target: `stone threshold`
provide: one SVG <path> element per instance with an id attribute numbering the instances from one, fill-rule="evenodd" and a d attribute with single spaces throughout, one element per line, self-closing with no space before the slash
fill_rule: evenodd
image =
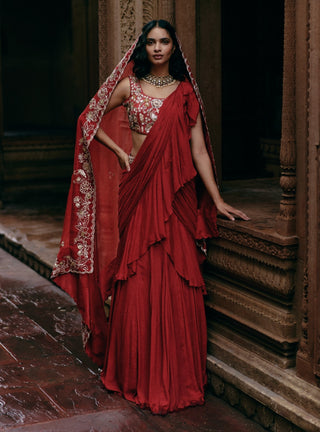
<path id="1" fill-rule="evenodd" d="M 38 205 L 30 203 L 25 205 L 19 204 L 6 206 L 0 210 L 0 246 L 8 252 L 30 267 L 45 278 L 50 279 L 51 272 L 58 252 L 62 230 L 64 213 L 64 209 L 62 205 Z"/>
<path id="2" fill-rule="evenodd" d="M 225 400 L 231 405 L 235 407 L 260 424 L 268 430 L 275 432 L 320 432 L 320 389 L 308 383 L 296 376 L 294 368 L 283 369 L 271 363 L 252 352 L 245 349 L 220 335 L 209 330 L 209 339 L 212 351 L 216 353 L 217 357 L 209 354 L 207 358 L 207 366 L 210 384 L 215 394 Z M 238 365 L 236 370 L 231 364 Z"/>
<path id="3" fill-rule="evenodd" d="M 9 238 L 6 234 L 0 232 L 0 247 L 5 250 L 12 255 L 28 266 L 47 279 L 50 279 L 52 269 L 52 265 L 44 260 L 38 255 L 36 251 L 30 250 L 22 243 L 17 242 L 13 239 Z"/>

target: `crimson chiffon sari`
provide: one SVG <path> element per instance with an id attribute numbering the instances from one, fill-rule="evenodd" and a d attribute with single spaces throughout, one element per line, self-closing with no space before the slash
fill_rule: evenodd
<path id="1" fill-rule="evenodd" d="M 111 268 L 113 279 L 112 300 L 107 351 L 102 376 L 102 380 L 106 388 L 119 392 L 126 398 L 144 407 L 149 407 L 153 412 L 162 414 L 204 402 L 204 386 L 206 382 L 206 322 L 203 298 L 205 288 L 199 265 L 203 255 L 196 246 L 195 240 L 214 235 L 214 214 L 212 214 L 212 224 L 207 225 L 198 202 L 195 179 L 197 175 L 192 160 L 189 141 L 191 127 L 195 125 L 200 106 L 189 82 L 182 82 L 175 91 L 165 101 L 160 111 L 159 116 L 134 161 L 129 172 L 123 173 L 119 194 L 119 227 L 120 239 L 117 257 Z"/>
<path id="2" fill-rule="evenodd" d="M 79 119 L 74 169 L 68 201 L 60 251 L 52 275 L 56 283 L 74 298 L 82 315 L 84 344 L 87 353 L 102 369 L 101 379 L 107 389 L 117 392 L 142 407 L 149 407 L 153 413 L 162 414 L 204 402 L 204 387 L 206 383 L 206 322 L 203 297 L 205 287 L 200 267 L 204 257 L 196 242 L 217 235 L 215 207 L 199 178 L 193 164 L 190 146 L 191 129 L 195 124 L 200 109 L 203 116 L 201 99 L 191 73 L 163 103 L 157 119 L 132 164 L 130 172 L 113 172 L 117 162 L 110 151 L 93 139 L 99 124 L 117 142 L 121 142 L 126 150 L 130 151 L 130 133 L 123 106 L 104 116 L 104 109 L 117 82 L 131 73 L 130 50 L 120 64 L 102 87 Z M 111 306 L 109 320 L 105 315 L 104 302 L 111 295 Z M 209 154 L 214 163 L 204 118 L 204 135 Z"/>

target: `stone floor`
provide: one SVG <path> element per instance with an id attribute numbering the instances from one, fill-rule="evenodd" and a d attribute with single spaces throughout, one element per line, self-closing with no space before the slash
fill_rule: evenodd
<path id="1" fill-rule="evenodd" d="M 140 409 L 117 395 L 107 392 L 100 383 L 96 368 L 83 353 L 79 334 L 80 318 L 73 301 L 57 287 L 0 248 L 0 431 L 53 432 L 107 432 L 120 431 L 159 432 L 163 431 L 236 432 L 262 432 L 264 429 L 246 418 L 240 413 L 209 393 L 206 396 L 206 405 L 199 407 L 194 407 L 164 416 L 152 415 L 149 411 Z"/>
<path id="2" fill-rule="evenodd" d="M 64 213 L 64 207 L 58 203 L 49 205 L 44 203 L 40 205 L 36 202 L 29 202 L 26 204 L 22 203 L 5 205 L 0 211 L 0 245 L 11 253 L 43 275 L 49 278 L 57 254 L 62 232 Z"/>

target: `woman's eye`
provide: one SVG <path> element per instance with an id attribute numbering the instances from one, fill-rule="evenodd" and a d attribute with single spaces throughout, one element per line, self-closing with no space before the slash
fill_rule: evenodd
<path id="1" fill-rule="evenodd" d="M 148 45 L 152 45 L 153 43 L 153 41 L 151 40 L 147 40 L 146 44 Z"/>
<path id="2" fill-rule="evenodd" d="M 171 42 L 167 39 L 166 39 L 162 41 L 162 43 L 167 45 L 168 44 Z"/>

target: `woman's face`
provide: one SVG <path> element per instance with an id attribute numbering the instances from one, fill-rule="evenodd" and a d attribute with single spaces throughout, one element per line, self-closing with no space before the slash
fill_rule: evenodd
<path id="1" fill-rule="evenodd" d="M 154 27 L 147 35 L 146 45 L 146 49 L 147 55 L 151 65 L 158 66 L 163 65 L 169 62 L 171 56 L 174 50 L 174 47 L 172 39 L 169 34 L 165 29 L 158 27 Z"/>

